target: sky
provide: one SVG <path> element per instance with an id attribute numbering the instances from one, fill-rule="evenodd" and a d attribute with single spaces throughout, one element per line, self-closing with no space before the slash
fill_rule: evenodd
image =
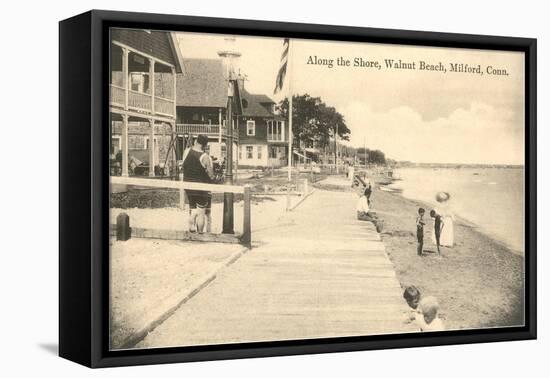
<path id="1" fill-rule="evenodd" d="M 290 84 L 292 93 L 319 96 L 343 115 L 351 133 L 349 144 L 359 148 L 366 144 L 369 149 L 380 149 L 390 158 L 402 161 L 452 163 L 524 164 L 524 53 L 348 42 L 292 40 L 291 64 L 283 91 L 274 96 L 273 91 L 280 60 L 283 40 L 279 38 L 236 36 L 234 42 L 228 42 L 223 35 L 186 33 L 177 33 L 183 57 L 189 58 L 218 58 L 217 52 L 230 48 L 243 54 L 236 65 L 248 77 L 245 86 L 250 92 L 266 94 L 278 101 L 288 94 Z M 420 60 L 437 66 L 440 61 L 447 72 L 385 68 L 386 59 L 414 62 L 417 69 Z M 508 71 L 506 76 L 450 72 L 450 63 L 464 63 L 473 66 L 480 65 L 483 72 L 488 65 Z M 364 61 L 379 61 L 381 68 L 352 67 L 354 58 L 360 58 Z M 308 63 L 309 59 L 333 60 L 332 66 Z M 338 66 L 335 61 L 339 56 L 351 61 L 350 66 Z"/>

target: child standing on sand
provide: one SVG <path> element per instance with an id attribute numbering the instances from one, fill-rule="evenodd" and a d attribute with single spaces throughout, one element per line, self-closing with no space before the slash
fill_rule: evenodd
<path id="1" fill-rule="evenodd" d="M 438 214 L 435 210 L 431 210 L 430 212 L 430 216 L 435 219 L 434 220 L 434 235 L 437 248 L 437 251 L 440 258 L 441 256 L 440 245 L 440 241 L 441 233 L 443 229 L 444 225 L 441 215 Z"/>
<path id="2" fill-rule="evenodd" d="M 425 223 L 423 219 L 423 217 L 425 213 L 425 209 L 419 207 L 418 211 L 418 215 L 416 219 L 417 237 L 418 246 L 417 247 L 417 255 L 420 256 L 422 255 L 423 249 L 424 227 Z"/>

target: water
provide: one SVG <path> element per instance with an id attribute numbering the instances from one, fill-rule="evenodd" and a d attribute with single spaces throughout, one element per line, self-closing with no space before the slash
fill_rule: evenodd
<path id="1" fill-rule="evenodd" d="M 436 206 L 435 194 L 440 191 L 445 191 L 451 194 L 449 205 L 454 214 L 474 223 L 484 232 L 503 242 L 517 253 L 524 255 L 524 168 L 403 168 L 395 171 L 402 180 L 394 183 L 392 187 L 402 189 L 404 197 L 420 200 Z"/>

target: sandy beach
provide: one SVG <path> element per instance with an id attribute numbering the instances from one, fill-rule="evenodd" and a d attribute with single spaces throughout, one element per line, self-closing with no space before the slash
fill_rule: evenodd
<path id="1" fill-rule="evenodd" d="M 424 296 L 432 295 L 438 298 L 441 308 L 440 316 L 444 319 L 447 329 L 465 329 L 502 326 L 521 326 L 524 321 L 524 258 L 514 253 L 500 241 L 481 232 L 476 226 L 458 219 L 454 224 L 455 244 L 453 248 L 442 247 L 442 259 L 436 258 L 436 247 L 431 243 L 432 221 L 426 214 L 424 254 L 421 258 L 416 255 L 416 233 L 415 220 L 419 206 L 430 209 L 424 204 L 403 197 L 399 194 L 376 189 L 371 198 L 373 208 L 384 222 L 382 237 L 389 255 L 395 266 L 398 278 L 403 287 L 410 285 L 416 285 Z"/>

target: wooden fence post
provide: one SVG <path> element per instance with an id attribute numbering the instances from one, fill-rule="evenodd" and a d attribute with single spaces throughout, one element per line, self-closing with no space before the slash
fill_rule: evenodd
<path id="1" fill-rule="evenodd" d="M 245 185 L 244 189 L 243 200 L 244 205 L 243 206 L 244 213 L 243 216 L 243 231 L 242 242 L 250 247 L 251 241 L 251 198 L 250 185 Z"/>
<path id="2" fill-rule="evenodd" d="M 131 237 L 131 231 L 129 217 L 125 212 L 122 212 L 117 216 L 116 221 L 116 240 L 122 241 L 126 241 L 130 239 Z"/>

